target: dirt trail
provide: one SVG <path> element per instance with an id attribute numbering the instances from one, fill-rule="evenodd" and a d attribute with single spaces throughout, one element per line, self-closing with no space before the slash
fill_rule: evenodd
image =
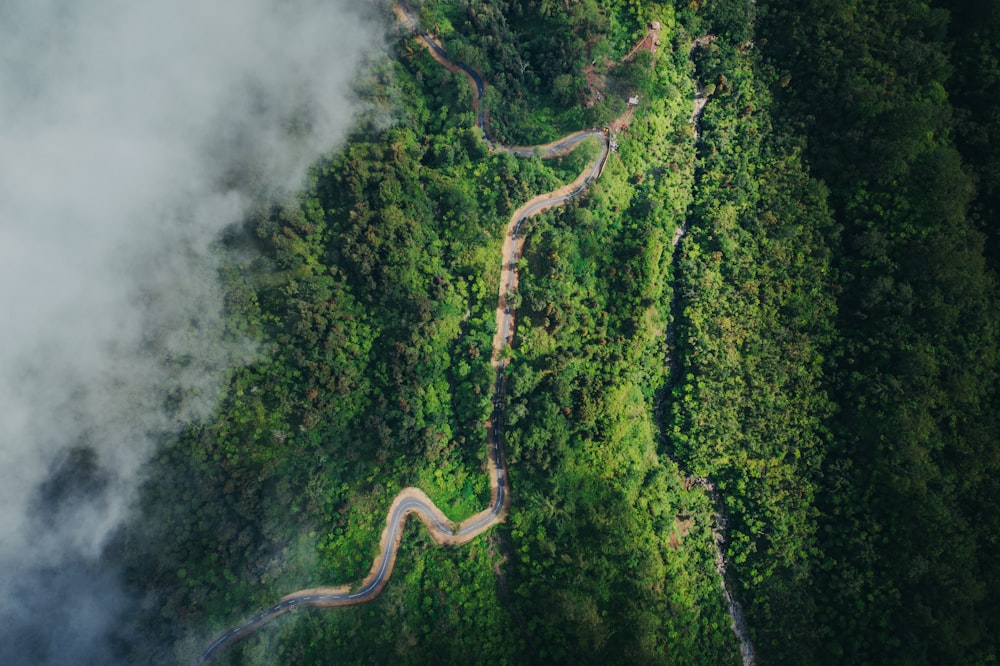
<path id="1" fill-rule="evenodd" d="M 623 59 L 623 61 L 630 61 L 641 49 L 646 49 L 655 54 L 657 48 L 660 44 L 659 36 L 661 28 L 659 21 L 653 21 L 650 25 L 645 36 L 637 43 Z"/>

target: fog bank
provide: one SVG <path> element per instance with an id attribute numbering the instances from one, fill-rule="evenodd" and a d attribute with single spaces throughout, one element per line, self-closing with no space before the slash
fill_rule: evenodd
<path id="1" fill-rule="evenodd" d="M 371 52 L 382 35 L 369 3 L 346 0 L 156 0 L 140 3 L 112 0 L 8 0 L 0 5 L 0 366 L 0 663 L 106 663 L 109 619 L 124 602 L 114 572 L 104 571 L 98 557 L 109 535 L 128 514 L 141 471 L 158 435 L 205 416 L 216 400 L 226 368 L 253 356 L 249 342 L 224 340 L 212 245 L 223 229 L 241 217 L 253 195 L 297 186 L 308 163 L 335 147 L 352 122 L 351 84 L 366 52 Z"/>

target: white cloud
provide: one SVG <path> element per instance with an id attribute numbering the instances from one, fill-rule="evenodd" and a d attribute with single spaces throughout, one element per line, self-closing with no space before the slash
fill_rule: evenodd
<path id="1" fill-rule="evenodd" d="M 52 607 L 24 600 L 23 591 L 37 573 L 61 567 L 60 581 L 74 580 L 74 569 L 96 559 L 108 534 L 126 516 L 138 476 L 158 434 L 205 412 L 210 400 L 192 401 L 177 415 L 163 411 L 164 398 L 174 387 L 200 388 L 202 399 L 214 396 L 226 366 L 247 350 L 222 342 L 219 295 L 210 248 L 222 229 L 239 219 L 253 193 L 228 185 L 231 172 L 250 164 L 267 189 L 295 188 L 311 160 L 333 148 L 352 122 L 354 107 L 349 89 L 361 58 L 380 40 L 380 27 L 350 0 L 151 0 L 8 0 L 0 6 L 0 430 L 0 660 L 6 663 L 64 662 L 65 654 L 54 654 L 38 641 L 65 649 L 68 641 L 96 657 L 103 625 L 96 594 L 118 599 L 120 591 L 88 583 L 60 598 L 90 607 L 96 615 L 67 632 L 32 630 L 29 650 L 21 633 Z M 39 515 L 41 486 L 77 446 L 94 451 L 98 489 L 45 517 Z M 183 370 L 170 361 L 187 358 Z"/>

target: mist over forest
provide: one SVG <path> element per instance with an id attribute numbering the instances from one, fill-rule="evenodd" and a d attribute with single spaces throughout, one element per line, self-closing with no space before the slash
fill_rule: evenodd
<path id="1" fill-rule="evenodd" d="M 122 591 L 120 572 L 100 563 L 109 536 L 131 515 L 145 464 L 161 437 L 210 414 L 229 369 L 255 358 L 256 342 L 224 330 L 216 244 L 222 231 L 246 215 L 249 204 L 299 188 L 307 165 L 342 141 L 358 103 L 350 87 L 365 56 L 380 47 L 381 33 L 367 3 L 316 0 L 129 3 L 117 0 L 15 0 L 0 7 L 0 305 L 4 317 L 0 333 L 0 661 L 6 664 L 114 663 L 107 639 L 121 629 L 115 615 L 134 602 Z"/>

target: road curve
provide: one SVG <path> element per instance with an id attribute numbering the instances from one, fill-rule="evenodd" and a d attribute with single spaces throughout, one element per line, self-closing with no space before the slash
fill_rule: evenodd
<path id="1" fill-rule="evenodd" d="M 198 664 L 206 663 L 227 647 L 247 637 L 267 623 L 299 606 L 336 607 L 364 603 L 378 595 L 390 578 L 407 515 L 414 514 L 426 527 L 431 537 L 440 545 L 461 546 L 505 519 L 510 507 L 509 485 L 502 445 L 502 413 L 506 384 L 504 349 L 513 339 L 514 312 L 507 304 L 508 296 L 517 286 L 516 262 L 523 242 L 522 226 L 526 219 L 579 196 L 600 176 L 610 153 L 610 144 L 604 133 L 595 129 L 576 132 L 554 142 L 540 146 L 502 146 L 490 139 L 487 119 L 481 103 L 485 87 L 482 77 L 465 63 L 449 61 L 443 47 L 422 29 L 411 9 L 404 3 L 395 6 L 395 13 L 442 65 L 467 77 L 472 85 L 478 126 L 491 149 L 525 157 L 536 156 L 546 159 L 565 155 L 589 137 L 598 137 L 602 143 L 602 153 L 573 182 L 555 191 L 534 197 L 514 212 L 509 221 L 502 253 L 502 268 L 497 311 L 497 332 L 494 340 L 491 361 L 495 374 L 492 414 L 486 424 L 491 500 L 489 507 L 458 524 L 448 519 L 422 490 L 408 487 L 399 493 L 390 508 L 380 542 L 380 548 L 369 574 L 354 591 L 348 586 L 312 588 L 291 593 L 274 605 L 218 635 L 201 654 Z"/>

